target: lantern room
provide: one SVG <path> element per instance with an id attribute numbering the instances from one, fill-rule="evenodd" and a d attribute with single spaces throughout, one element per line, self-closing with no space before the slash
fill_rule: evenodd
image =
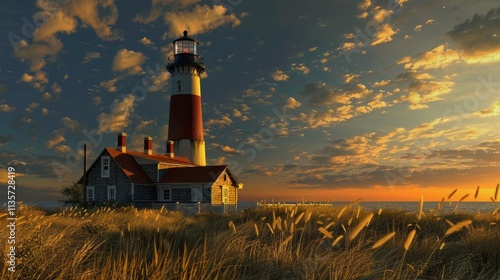
<path id="1" fill-rule="evenodd" d="M 174 53 L 175 55 L 180 54 L 188 54 L 197 55 L 197 48 L 198 42 L 195 40 L 187 36 L 187 31 L 183 31 L 184 36 L 179 38 L 174 41 L 173 40 L 174 48 Z"/>

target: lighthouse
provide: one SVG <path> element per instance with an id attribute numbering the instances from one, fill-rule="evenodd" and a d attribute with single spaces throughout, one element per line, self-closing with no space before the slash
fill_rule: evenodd
<path id="1" fill-rule="evenodd" d="M 205 67 L 203 57 L 198 55 L 197 51 L 198 41 L 188 36 L 187 31 L 183 31 L 183 36 L 173 41 L 174 50 L 174 54 L 168 57 L 168 63 L 166 67 L 171 75 L 171 92 L 169 121 L 168 138 L 174 142 L 174 149 L 175 155 L 186 157 L 196 164 L 202 166 L 206 166 L 205 144 L 203 133 L 202 110 L 200 76 L 204 71 Z"/>

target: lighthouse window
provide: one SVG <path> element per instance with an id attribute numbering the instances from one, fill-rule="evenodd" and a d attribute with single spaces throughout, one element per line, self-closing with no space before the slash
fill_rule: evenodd
<path id="1" fill-rule="evenodd" d="M 175 54 L 183 53 L 196 54 L 196 47 L 195 42 L 191 41 L 177 41 L 176 43 L 175 41 L 174 48 Z"/>
<path id="2" fill-rule="evenodd" d="M 179 80 L 177 81 L 178 87 L 178 92 L 181 92 L 181 80 Z"/>

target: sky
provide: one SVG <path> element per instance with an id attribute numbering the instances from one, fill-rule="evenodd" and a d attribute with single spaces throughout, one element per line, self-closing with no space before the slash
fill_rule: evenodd
<path id="1" fill-rule="evenodd" d="M 500 179 L 500 73 L 500 3 L 496 1 L 377 0 L 341 1 L 160 0 L 144 1 L 118 0 L 39 0 L 4 2 L 0 8 L 0 108 L 0 183 L 7 185 L 7 166 L 16 168 L 17 200 L 44 202 L 61 200 L 60 189 L 78 180 L 83 172 L 83 142 L 89 143 L 89 163 L 106 147 L 116 147 L 116 133 L 127 132 L 127 149 L 142 150 L 142 137 L 153 136 L 153 150 L 163 154 L 167 138 L 170 91 L 170 76 L 164 67 L 173 50 L 171 42 L 186 30 L 199 41 L 198 51 L 204 58 L 206 70 L 201 79 L 204 127 L 208 164 L 227 164 L 246 187 L 238 193 L 241 201 L 275 200 L 280 201 L 348 201 L 360 198 L 365 201 L 418 201 L 422 194 L 426 200 L 439 200 L 457 188 L 456 200 L 467 193 L 471 202 L 477 186 L 482 186 L 477 200 L 490 200 Z"/>

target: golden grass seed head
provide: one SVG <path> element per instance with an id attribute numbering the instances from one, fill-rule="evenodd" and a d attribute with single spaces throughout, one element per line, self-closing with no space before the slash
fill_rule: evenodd
<path id="1" fill-rule="evenodd" d="M 375 249 L 382 246 L 383 245 L 397 234 L 396 233 L 395 231 L 388 234 L 381 238 L 376 242 L 375 241 L 374 245 L 370 248 Z"/>
<path id="2" fill-rule="evenodd" d="M 452 226 L 445 232 L 445 236 L 447 236 L 453 233 L 458 231 L 464 227 L 465 227 L 471 224 L 473 222 L 470 220 L 463 220 L 465 221 L 461 221 Z"/>
<path id="3" fill-rule="evenodd" d="M 416 229 L 413 229 L 408 235 L 403 246 L 406 251 L 408 251 L 415 237 L 416 233 Z"/>

